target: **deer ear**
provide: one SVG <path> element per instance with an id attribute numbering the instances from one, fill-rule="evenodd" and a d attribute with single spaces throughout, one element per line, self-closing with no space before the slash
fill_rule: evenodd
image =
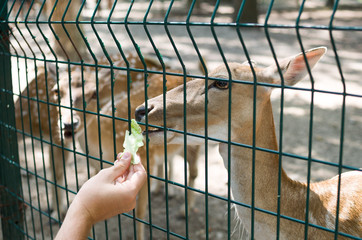
<path id="1" fill-rule="evenodd" d="M 297 55 L 283 60 L 279 62 L 279 66 L 284 80 L 284 84 L 288 86 L 294 85 L 308 75 L 308 70 L 305 61 L 307 61 L 311 70 L 326 52 L 328 48 L 324 47 L 319 47 L 317 48 L 311 49 L 305 52 L 305 56 L 301 53 Z M 281 79 L 278 68 L 275 64 L 271 66 L 266 68 L 266 75 L 271 78 L 271 83 L 281 85 Z"/>

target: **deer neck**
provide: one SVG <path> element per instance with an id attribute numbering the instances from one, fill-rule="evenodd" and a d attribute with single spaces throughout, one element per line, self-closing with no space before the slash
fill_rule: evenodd
<path id="1" fill-rule="evenodd" d="M 124 87 L 125 83 L 121 81 L 116 81 L 112 84 L 107 78 L 107 81 L 103 80 L 98 82 L 98 98 L 97 98 L 99 109 L 101 112 L 112 108 L 112 102 L 115 103 L 126 96 L 127 93 L 125 92 Z M 97 118 L 95 114 L 90 114 L 87 118 L 88 121 L 92 122 Z M 93 110 L 97 112 L 97 109 Z"/>
<path id="2" fill-rule="evenodd" d="M 258 150 L 253 151 L 252 149 L 238 146 L 231 145 L 230 160 L 231 166 L 230 171 L 232 195 L 235 200 L 251 205 L 253 194 L 255 197 L 255 207 L 275 212 L 277 212 L 279 175 L 283 193 L 287 192 L 288 196 L 293 196 L 297 199 L 305 199 L 304 194 L 304 185 L 290 179 L 282 169 L 280 175 L 279 170 L 280 166 L 279 161 L 278 154 L 269 153 L 264 151 Z M 271 104 L 269 100 L 260 106 L 256 113 L 255 144 L 256 147 L 272 150 L 278 150 Z M 239 128 L 232 128 L 232 141 L 253 146 L 253 122 L 249 124 L 238 124 Z M 237 206 L 236 209 L 239 217 L 249 219 L 251 212 L 249 208 Z M 220 152 L 223 158 L 225 166 L 228 170 L 228 145 L 223 143 L 220 147 Z M 272 226 L 274 222 L 262 217 L 261 222 L 266 224 Z M 282 195 L 282 200 L 286 208 L 290 207 L 287 206 L 289 201 L 284 201 Z M 254 193 L 253 190 L 253 177 L 254 179 Z M 261 218 L 256 218 L 257 223 Z M 294 201 L 291 205 L 296 204 Z M 263 228 L 268 227 L 263 225 Z M 253 165 L 253 158 L 255 164 Z M 246 223 L 251 222 L 247 220 Z"/>

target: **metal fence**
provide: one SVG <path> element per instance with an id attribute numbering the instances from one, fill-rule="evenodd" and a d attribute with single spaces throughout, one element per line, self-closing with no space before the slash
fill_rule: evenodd
<path id="1" fill-rule="evenodd" d="M 253 11 L 249 1 L 168 1 L 17 1 L 0 2 L 0 80 L 1 103 L 0 126 L 1 144 L 0 177 L 2 238 L 7 239 L 51 239 L 55 237 L 67 208 L 83 183 L 100 169 L 111 165 L 122 148 L 123 138 L 137 107 L 147 100 L 163 93 L 163 105 L 168 104 L 165 92 L 192 79 L 205 81 L 204 115 L 200 122 L 203 134 L 188 131 L 193 127 L 186 124 L 194 113 L 189 111 L 186 102 L 188 89 L 184 87 L 183 126 L 176 129 L 154 125 L 146 115 L 142 127 L 147 130 L 154 127 L 164 130 L 164 136 L 178 134 L 183 136 L 183 144 L 177 147 L 163 143 L 162 147 L 153 145 L 152 138 L 146 144 L 142 157 L 148 173 L 148 183 L 138 200 L 143 203 L 134 210 L 95 225 L 89 235 L 89 239 L 200 239 L 283 238 L 287 227 L 295 230 L 295 239 L 312 239 L 320 233 L 328 239 L 361 239 L 361 222 L 355 219 L 349 220 L 356 232 L 346 230 L 344 221 L 350 213 L 345 213 L 344 186 L 339 179 L 335 185 L 336 203 L 324 217 L 331 213 L 330 221 L 314 215 L 312 182 L 324 180 L 347 171 L 355 171 L 360 175 L 362 147 L 362 86 L 360 81 L 362 53 L 362 10 L 359 2 L 351 1 L 346 6 L 335 0 L 332 8 L 324 7 L 324 1 L 260 1 L 255 14 L 260 15 L 257 23 L 241 21 L 246 10 Z M 277 65 L 277 75 L 284 79 L 280 60 L 319 46 L 326 46 L 329 50 L 314 71 L 306 53 L 300 55 L 310 63 L 306 65 L 307 78 L 296 85 L 259 83 L 251 59 L 255 60 L 262 66 Z M 251 143 L 236 142 L 232 139 L 234 106 L 232 91 L 238 85 L 251 86 L 253 91 Z M 275 88 L 271 98 L 276 122 L 277 149 L 260 146 L 257 139 L 257 98 L 260 87 Z M 223 139 L 208 130 L 212 123 L 210 82 L 222 82 L 221 87 L 230 85 L 224 106 L 227 111 L 224 121 L 228 133 Z M 258 190 L 258 178 L 269 178 L 257 172 L 259 154 L 277 157 L 277 183 L 263 186 L 264 190 L 276 189 L 274 208 L 263 208 L 263 193 Z M 230 153 L 243 148 L 250 156 L 251 168 L 246 176 L 250 175 L 251 198 L 245 202 L 232 190 L 240 184 L 232 172 L 237 160 Z M 289 194 L 284 189 L 282 164 L 290 178 L 306 183 L 305 199 L 301 199 L 302 218 L 286 214 L 284 197 Z M 250 67 L 253 80 L 233 79 L 230 62 L 245 62 Z M 212 76 L 212 70 L 220 64 L 226 67 L 227 76 Z M 261 218 L 272 219 L 272 232 L 258 222 Z M 223 159 L 219 154 L 219 144 L 227 146 L 227 156 Z M 248 214 L 248 218 L 238 217 L 233 206 Z M 168 124 L 167 111 L 163 111 L 163 124 Z M 186 145 L 197 138 L 201 146 Z M 356 178 L 354 185 L 361 183 L 361 178 Z M 357 215 L 361 215 L 362 209 L 357 207 Z"/>

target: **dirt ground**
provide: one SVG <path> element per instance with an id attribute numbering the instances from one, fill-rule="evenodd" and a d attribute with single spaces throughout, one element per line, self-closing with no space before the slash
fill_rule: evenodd
<path id="1" fill-rule="evenodd" d="M 361 169 L 362 143 L 362 86 L 361 82 L 362 70 L 362 30 L 362 10 L 338 10 L 332 25 L 341 28 L 351 26 L 358 28 L 358 31 L 344 30 L 335 30 L 331 32 L 326 29 L 330 22 L 332 10 L 305 11 L 301 16 L 299 31 L 292 27 L 274 28 L 279 24 L 294 26 L 298 11 L 272 12 L 268 24 L 273 25 L 268 30 L 273 47 L 279 59 L 300 53 L 301 49 L 297 36 L 300 34 L 304 49 L 325 45 L 329 50 L 313 72 L 315 89 L 319 90 L 343 93 L 342 76 L 345 80 L 345 88 L 347 92 L 344 125 L 341 124 L 342 114 L 342 94 L 314 93 L 313 118 L 313 132 L 309 133 L 311 106 L 311 96 L 310 91 L 285 90 L 282 145 L 283 152 L 306 157 L 310 154 L 315 159 L 337 164 L 342 158 L 343 165 Z M 239 235 L 235 223 L 234 210 L 228 212 L 227 195 L 227 173 L 215 145 L 209 145 L 208 160 L 202 153 L 199 157 L 198 162 L 199 175 L 196 181 L 196 188 L 204 192 L 207 181 L 209 196 L 197 192 L 196 208 L 191 211 L 187 220 L 180 216 L 180 208 L 185 202 L 184 190 L 170 183 L 167 187 L 175 189 L 175 196 L 165 196 L 163 192 L 151 194 L 151 210 L 152 224 L 158 228 L 152 228 L 153 239 L 180 239 L 173 234 L 185 236 L 187 227 L 190 239 L 206 239 L 207 233 L 209 239 L 228 239 L 228 218 L 231 219 L 230 233 L 237 232 L 230 238 L 237 239 Z M 47 212 L 47 197 L 51 184 L 45 185 L 42 179 L 29 175 L 28 179 L 23 171 L 23 190 L 26 201 L 34 206 L 26 209 L 26 225 L 28 233 L 33 239 L 49 239 L 57 233 L 58 225 L 50 222 L 45 215 L 39 216 L 37 209 Z M 274 62 L 266 36 L 266 32 L 263 28 L 253 29 L 241 28 L 241 34 L 250 55 L 258 64 L 266 66 Z M 198 57 L 190 39 L 190 35 L 185 26 L 170 24 L 168 28 L 188 71 L 192 74 L 200 74 L 198 67 Z M 134 239 L 134 221 L 126 216 L 120 216 L 96 225 L 94 229 L 95 239 Z M 197 25 L 191 26 L 191 32 L 200 51 L 210 69 L 223 62 L 214 39 L 211 27 Z M 214 30 L 227 61 L 245 62 L 246 58 L 235 27 L 224 27 L 216 26 Z M 170 63 L 175 67 L 180 67 L 164 26 L 151 24 L 147 26 L 161 54 L 172 59 Z M 83 157 L 77 154 L 76 159 L 68 161 L 67 170 L 68 187 L 76 192 L 76 180 L 81 185 L 87 178 L 87 166 Z M 28 168 L 41 176 L 47 175 L 47 159 L 43 158 L 39 143 L 35 142 L 35 150 L 33 155 L 31 140 L 27 140 Z M 306 181 L 307 171 L 307 161 L 285 156 L 283 160 L 283 167 L 294 180 Z M 130 30 L 143 54 L 151 54 L 153 51 L 142 24 L 130 24 Z M 311 163 L 311 181 L 318 181 L 337 175 L 338 168 L 320 163 Z M 135 51 L 123 25 L 117 25 L 113 27 L 124 50 Z M 280 139 L 280 90 L 275 90 L 272 96 L 277 135 Z M 106 26 L 100 24 L 96 26 L 109 52 L 117 51 L 114 41 L 110 38 Z M 176 1 L 169 17 L 169 22 L 186 21 L 182 4 Z M 184 163 L 182 157 L 177 157 L 173 162 L 175 171 L 172 181 L 183 183 Z M 147 7 L 142 3 L 134 5 L 130 17 L 131 21 L 142 21 Z M 231 6 L 220 6 L 220 12 L 215 19 L 216 23 L 231 22 Z M 209 22 L 212 10 L 210 5 L 206 4 L 202 7 L 206 13 L 191 17 L 191 22 Z M 90 26 L 85 26 L 87 36 L 98 56 L 103 55 Z M 149 16 L 149 21 L 163 20 L 161 5 L 155 4 Z M 120 20 L 124 17 L 129 4 L 119 3 L 113 18 Z M 342 75 L 336 65 L 336 56 L 331 43 L 333 37 L 341 65 Z M 306 79 L 297 86 L 305 89 L 311 87 L 311 79 Z M 13 74 L 15 80 L 18 73 L 13 61 Z M 343 145 L 341 149 L 341 127 L 344 128 Z M 24 154 L 21 149 L 21 164 L 25 167 Z M 108 16 L 104 11 L 96 19 L 103 19 Z M 260 16 L 260 23 L 265 22 L 265 13 Z M 74 168 L 76 162 L 78 171 L 76 175 Z M 314 25 L 320 29 L 315 29 L 307 27 Z M 146 227 L 147 237 L 151 229 Z M 166 229 L 173 233 L 167 236 Z M 16 82 L 13 89 L 19 89 Z M 90 16 L 90 12 L 86 12 L 86 16 Z M 35 31 L 34 25 L 29 27 Z M 70 194 L 70 201 L 74 196 Z M 308 140 L 312 141 L 311 147 Z"/>

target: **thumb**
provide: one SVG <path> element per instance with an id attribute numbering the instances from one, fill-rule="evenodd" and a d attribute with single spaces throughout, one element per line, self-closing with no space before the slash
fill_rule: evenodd
<path id="1" fill-rule="evenodd" d="M 109 177 L 112 181 L 124 174 L 129 168 L 130 166 L 132 155 L 128 152 L 124 152 L 121 156 L 121 157 L 117 157 L 117 159 L 114 163 L 114 166 L 110 168 L 110 172 Z M 117 155 L 119 156 L 121 154 Z"/>

